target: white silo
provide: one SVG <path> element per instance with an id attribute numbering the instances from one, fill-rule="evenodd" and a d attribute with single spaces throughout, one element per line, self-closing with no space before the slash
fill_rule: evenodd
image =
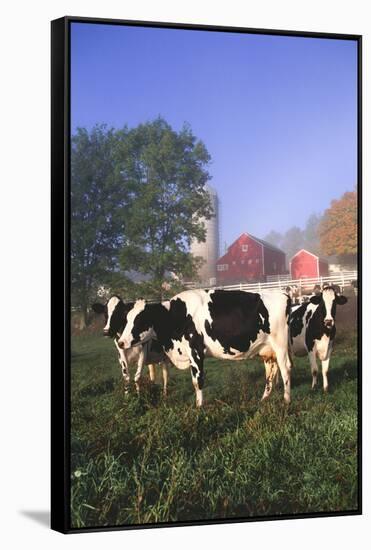
<path id="1" fill-rule="evenodd" d="M 215 189 L 206 183 L 205 188 L 209 194 L 213 211 L 213 215 L 210 220 L 203 219 L 206 231 L 206 238 L 205 242 L 192 241 L 190 250 L 193 256 L 202 257 L 205 261 L 198 272 L 198 276 L 203 284 L 209 285 L 211 286 L 216 284 L 216 263 L 219 256 L 219 210 L 218 197 Z"/>

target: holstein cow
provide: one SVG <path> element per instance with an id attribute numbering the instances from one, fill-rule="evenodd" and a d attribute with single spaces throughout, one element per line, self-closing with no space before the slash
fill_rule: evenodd
<path id="1" fill-rule="evenodd" d="M 308 354 L 312 375 L 312 389 L 317 385 L 318 366 L 317 365 L 317 356 L 322 364 L 323 387 L 324 391 L 328 391 L 328 376 L 329 364 L 336 332 L 335 321 L 337 305 L 343 305 L 347 302 L 347 298 L 339 293 L 339 288 L 332 286 L 326 286 L 320 293 L 310 297 L 308 302 L 298 306 L 294 306 L 291 311 L 289 324 L 290 330 L 290 336 L 293 353 L 298 356 Z M 266 391 L 271 392 L 272 388 L 272 383 L 277 374 L 277 368 L 274 355 L 266 365 Z"/>
<path id="2" fill-rule="evenodd" d="M 126 325 L 127 314 L 133 307 L 135 303 L 124 303 L 119 296 L 112 296 L 106 304 L 96 303 L 92 305 L 92 309 L 98 314 L 103 314 L 105 318 L 106 323 L 103 329 L 104 335 L 113 338 L 119 355 L 119 361 L 122 371 L 124 381 L 125 393 L 128 393 L 130 381 L 129 365 L 136 364 L 137 368 L 134 380 L 138 392 L 143 365 L 148 365 L 151 382 L 155 382 L 155 374 L 154 363 L 161 363 L 162 367 L 163 383 L 163 394 L 167 395 L 168 371 L 167 358 L 159 344 L 152 340 L 149 340 L 142 345 L 126 350 L 121 349 L 117 343 Z"/>
<path id="3" fill-rule="evenodd" d="M 284 383 L 284 400 L 290 402 L 290 375 L 291 363 L 288 351 L 288 314 L 291 301 L 287 295 L 274 292 L 264 295 L 240 291 L 210 290 L 186 290 L 168 301 L 156 304 L 147 303 L 143 300 L 138 300 L 127 316 L 127 323 L 118 343 L 121 348 L 127 350 L 152 338 L 156 338 L 174 365 L 180 369 L 190 368 L 198 406 L 202 405 L 202 390 L 204 382 L 204 356 L 210 356 L 221 359 L 240 360 L 254 356 L 275 353 Z"/>

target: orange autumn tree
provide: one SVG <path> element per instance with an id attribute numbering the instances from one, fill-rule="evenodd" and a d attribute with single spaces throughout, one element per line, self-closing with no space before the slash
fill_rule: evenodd
<path id="1" fill-rule="evenodd" d="M 330 208 L 325 211 L 319 230 L 321 252 L 326 255 L 336 255 L 341 263 L 353 263 L 356 261 L 357 249 L 357 194 L 355 190 L 351 192 L 346 192 L 340 199 L 332 201 Z"/>

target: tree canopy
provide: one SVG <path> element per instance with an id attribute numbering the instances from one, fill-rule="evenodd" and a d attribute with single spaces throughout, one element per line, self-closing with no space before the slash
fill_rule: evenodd
<path id="1" fill-rule="evenodd" d="M 330 207 L 325 212 L 319 229 L 321 250 L 325 254 L 338 256 L 339 260 L 345 263 L 355 261 L 357 250 L 357 195 L 356 191 L 344 193 L 340 199 L 332 201 Z"/>
<path id="2" fill-rule="evenodd" d="M 129 200 L 125 218 L 124 240 L 120 256 L 121 267 L 126 270 L 132 269 L 150 276 L 151 288 L 157 288 L 157 295 L 162 296 L 164 282 L 171 277 L 171 273 L 181 276 L 194 277 L 200 261 L 189 253 L 189 246 L 192 239 L 205 240 L 205 229 L 202 220 L 210 218 L 213 213 L 208 194 L 204 187 L 210 177 L 206 168 L 211 158 L 202 142 L 198 141 L 186 125 L 180 132 L 176 132 L 162 119 L 158 119 L 153 122 L 141 125 L 131 130 L 124 130 L 119 133 L 117 156 L 123 186 L 129 190 Z"/>

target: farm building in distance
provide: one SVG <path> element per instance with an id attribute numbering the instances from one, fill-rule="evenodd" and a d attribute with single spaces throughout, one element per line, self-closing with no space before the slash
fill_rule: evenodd
<path id="1" fill-rule="evenodd" d="M 216 266 L 217 272 L 217 280 L 218 284 L 230 284 L 242 282 L 259 281 L 265 281 L 267 275 L 277 275 L 286 273 L 285 263 L 286 263 L 285 253 L 276 247 L 247 233 L 242 233 L 239 238 L 230 245 L 227 252 L 217 260 Z"/>
<path id="2" fill-rule="evenodd" d="M 216 280 L 216 264 L 219 253 L 219 203 L 217 194 L 215 189 L 206 183 L 205 188 L 209 195 L 210 200 L 214 215 L 212 216 L 210 220 L 203 220 L 206 231 L 206 237 L 205 242 L 199 242 L 195 239 L 191 244 L 191 252 L 193 256 L 202 258 L 204 262 L 198 272 L 198 276 L 201 282 L 210 285 L 214 285 Z"/>
<path id="3" fill-rule="evenodd" d="M 292 279 L 298 279 L 324 277 L 328 276 L 329 272 L 328 262 L 325 260 L 304 249 L 300 249 L 290 260 L 290 273 Z"/>

